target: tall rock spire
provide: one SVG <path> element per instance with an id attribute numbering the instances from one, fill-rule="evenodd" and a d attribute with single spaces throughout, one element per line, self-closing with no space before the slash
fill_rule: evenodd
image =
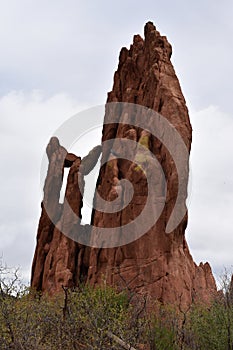
<path id="1" fill-rule="evenodd" d="M 109 284 L 121 288 L 125 282 L 128 287 L 137 292 L 148 295 L 163 302 L 177 303 L 182 299 L 182 303 L 188 305 L 195 299 L 207 302 L 216 291 L 215 281 L 208 263 L 197 266 L 192 259 L 185 238 L 185 231 L 187 224 L 187 213 L 169 234 L 166 233 L 166 227 L 176 203 L 178 192 L 182 193 L 179 208 L 185 212 L 189 165 L 186 159 L 181 183 L 179 183 L 177 165 L 167 147 L 156 137 L 150 133 L 150 127 L 154 122 L 152 115 L 147 127 L 142 128 L 135 126 L 135 120 L 139 120 L 144 116 L 135 114 L 132 123 L 124 123 L 124 118 L 128 119 L 128 114 L 121 111 L 118 123 L 104 123 L 102 141 L 102 165 L 97 184 L 98 194 L 107 201 L 113 201 L 118 198 L 121 203 L 127 202 L 130 192 L 124 188 L 122 180 L 129 180 L 133 185 L 134 193 L 127 206 L 114 213 L 104 212 L 94 208 L 92 216 L 92 225 L 96 227 L 120 227 L 133 221 L 143 209 L 147 201 L 148 189 L 145 173 L 151 174 L 153 191 L 150 203 L 163 203 L 164 207 L 159 218 L 142 237 L 127 244 L 111 248 L 93 248 L 82 246 L 63 236 L 61 232 L 61 224 L 54 228 L 47 222 L 49 220 L 43 210 L 38 233 L 37 244 L 32 273 L 32 287 L 53 292 L 58 290 L 61 285 L 77 285 L 80 280 L 93 284 L 100 284 L 103 276 Z M 153 23 L 149 22 L 145 26 L 143 39 L 139 35 L 135 35 L 130 49 L 124 48 L 120 52 L 118 68 L 114 75 L 113 89 L 108 94 L 107 103 L 120 102 L 143 106 L 163 116 L 180 135 L 189 153 L 191 150 L 192 130 L 185 101 L 171 61 L 172 49 L 166 37 L 160 35 Z M 135 162 L 122 159 L 114 143 L 116 139 L 133 141 L 144 148 L 131 148 Z M 82 204 L 81 195 L 75 197 L 76 186 L 71 186 L 75 176 L 68 178 L 67 195 L 76 198 L 75 210 L 80 212 Z M 163 170 L 164 178 L 158 168 L 154 167 L 147 156 L 147 151 L 155 155 Z M 71 167 L 70 171 L 78 173 L 81 169 L 80 160 L 75 160 Z M 59 221 L 65 222 L 67 214 L 62 207 Z M 107 140 L 112 140 L 112 149 L 103 146 Z M 155 215 L 158 206 L 151 206 L 151 216 Z M 71 230 L 82 230 L 81 225 L 75 226 L 71 223 Z M 167 133 L 166 138 L 173 139 L 173 132 Z M 145 172 L 138 166 L 140 162 L 144 164 Z M 57 164 L 56 155 L 56 150 L 52 161 Z M 52 185 L 55 181 L 53 177 L 48 181 Z M 105 120 L 109 117 L 106 109 Z M 56 186 L 61 186 L 60 179 Z M 99 197 L 95 196 L 96 205 Z M 161 130 L 162 135 L 167 130 Z"/>

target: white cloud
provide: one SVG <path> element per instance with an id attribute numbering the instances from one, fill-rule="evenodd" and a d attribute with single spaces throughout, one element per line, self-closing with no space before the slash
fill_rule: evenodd
<path id="1" fill-rule="evenodd" d="M 189 205 L 189 222 L 187 234 L 193 256 L 197 262 L 203 261 L 209 261 L 217 273 L 225 266 L 229 267 L 233 264 L 232 257 L 233 235 L 233 180 L 232 176 L 233 170 L 233 141 L 232 137 L 233 133 L 233 118 L 216 107 L 212 106 L 198 112 L 191 112 L 191 120 L 193 128 L 193 141 L 191 153 L 192 182 L 191 197 L 191 201 Z"/>
<path id="2" fill-rule="evenodd" d="M 145 6 L 132 0 L 126 1 L 111 2 L 104 0 L 98 2 L 69 0 L 47 1 L 10 0 L 1 4 L 0 21 L 1 63 L 0 68 L 1 77 L 0 86 L 0 94 L 13 89 L 41 89 L 48 94 L 55 94 L 59 91 L 67 92 L 81 102 L 95 104 L 104 103 L 107 91 L 111 89 L 113 73 L 116 68 L 120 48 L 131 44 L 133 35 L 137 33 L 143 35 L 143 25 L 149 20 L 153 21 L 162 34 L 167 35 L 172 44 L 174 53 L 172 59 L 185 92 L 185 96 L 192 100 L 192 104 L 200 109 L 214 102 L 232 111 L 231 100 L 231 85 L 233 49 L 231 43 L 233 31 L 231 16 L 233 8 L 232 0 L 224 0 L 218 3 L 208 0 L 204 2 L 200 0 L 189 2 L 182 0 L 169 3 L 169 12 L 167 3 L 148 0 Z"/>
<path id="3" fill-rule="evenodd" d="M 23 271 L 23 275 L 29 277 L 28 273 L 33 255 L 37 228 L 40 212 L 40 206 L 41 196 L 39 183 L 41 159 L 46 146 L 49 139 L 57 127 L 68 118 L 83 108 L 67 95 L 63 94 L 58 94 L 48 98 L 44 96 L 42 92 L 35 91 L 29 94 L 19 91 L 14 91 L 0 98 L 0 135 L 1 163 L 2 165 L 0 175 L 1 188 L 0 217 L 0 233 L 1 237 L 0 246 L 0 255 L 3 254 L 3 259 L 11 266 L 21 266 Z"/>

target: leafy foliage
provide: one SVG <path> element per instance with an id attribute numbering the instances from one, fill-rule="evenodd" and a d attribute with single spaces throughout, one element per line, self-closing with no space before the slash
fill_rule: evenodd
<path id="1" fill-rule="evenodd" d="M 222 291 L 211 306 L 194 305 L 183 312 L 176 308 L 155 303 L 152 313 L 146 312 L 146 300 L 135 294 L 123 292 L 118 292 L 104 283 L 96 288 L 86 285 L 80 285 L 78 289 L 70 290 L 63 288 L 63 293 L 53 298 L 34 292 L 23 286 L 19 279 L 17 270 L 10 269 L 0 264 L 0 350 L 29 350 L 34 349 L 38 350 L 61 349 L 65 350 L 86 349 L 98 349 L 177 350 L 233 350 L 233 314 L 232 281 L 225 278 Z"/>

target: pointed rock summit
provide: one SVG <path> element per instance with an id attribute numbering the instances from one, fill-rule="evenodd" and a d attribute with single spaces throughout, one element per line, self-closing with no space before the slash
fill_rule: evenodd
<path id="1" fill-rule="evenodd" d="M 134 36 L 133 43 L 129 49 L 123 47 L 120 53 L 118 68 L 114 75 L 113 89 L 108 94 L 107 103 L 118 102 L 128 103 L 132 106 L 140 105 L 164 117 L 171 127 L 168 131 L 160 130 L 161 138 L 153 136 L 150 131 L 155 122 L 153 113 L 146 127 L 135 126 L 135 120 L 141 125 L 143 115 L 131 110 L 131 123 L 123 123 L 128 114 L 116 107 L 113 112 L 119 114 L 119 123 L 105 123 L 103 127 L 102 146 L 98 146 L 83 159 L 67 152 L 59 143 L 58 139 L 52 138 L 47 148 L 49 166 L 44 188 L 44 198 L 42 204 L 42 212 L 38 229 L 36 249 L 32 269 L 31 284 L 33 288 L 52 294 L 60 290 L 62 286 L 73 287 L 82 282 L 89 283 L 93 285 L 100 284 L 103 278 L 111 285 L 120 288 L 129 288 L 134 291 L 165 303 L 190 305 L 194 299 L 206 303 L 216 294 L 216 287 L 209 263 L 196 265 L 190 254 L 185 237 L 187 222 L 186 213 L 169 235 L 165 229 L 176 204 L 184 213 L 187 194 L 189 160 L 185 160 L 181 180 L 178 175 L 178 167 L 167 147 L 162 142 L 163 133 L 172 142 L 176 130 L 182 138 L 188 154 L 191 148 L 192 130 L 185 101 L 171 61 L 172 48 L 165 36 L 161 36 L 151 21 L 145 25 L 143 40 L 138 34 Z M 151 207 L 150 216 L 153 217 L 158 209 L 158 203 L 162 203 L 164 207 L 157 221 L 139 238 L 127 244 L 112 248 L 92 248 L 78 243 L 71 239 L 77 232 L 84 235 L 90 233 L 92 226 L 82 226 L 76 216 L 81 217 L 82 194 L 85 189 L 84 178 L 93 168 L 102 152 L 102 165 L 96 187 L 99 196 L 110 202 L 115 200 L 121 210 L 111 213 L 93 209 L 92 218 L 92 225 L 98 228 L 108 228 L 121 227 L 134 221 L 146 205 L 149 188 L 147 183 L 149 177 L 154 191 L 150 193 Z M 114 147 L 114 141 L 111 148 L 103 146 L 107 140 L 132 140 L 138 145 L 131 149 L 134 162 L 121 158 L 119 147 Z M 62 184 L 64 167 L 69 167 L 64 204 L 59 204 L 59 197 Z M 149 151 L 157 158 L 163 171 L 163 177 L 159 167 L 153 166 Z M 132 196 L 122 180 L 128 180 L 133 186 L 134 192 Z M 69 238 L 62 233 L 64 226 L 69 232 Z M 95 194 L 94 203 L 98 204 L 98 198 Z M 107 106 L 105 120 L 109 118 Z M 177 205 L 177 197 L 179 193 L 181 199 Z M 134 234 L 132 227 L 128 234 Z M 128 205 L 121 207 L 122 203 L 129 203 Z"/>

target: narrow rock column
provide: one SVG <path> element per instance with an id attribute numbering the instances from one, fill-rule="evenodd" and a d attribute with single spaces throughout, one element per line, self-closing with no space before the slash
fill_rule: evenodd
<path id="1" fill-rule="evenodd" d="M 62 206 L 59 202 L 61 188 L 62 186 L 65 159 L 67 155 L 65 148 L 60 146 L 59 141 L 56 137 L 52 137 L 47 147 L 46 151 L 49 162 L 47 174 L 44 187 L 44 197 L 41 204 L 42 210 L 37 235 L 37 244 L 32 265 L 31 284 L 32 288 L 41 291 L 44 272 L 44 266 L 46 257 L 48 253 L 51 241 L 53 237 L 54 226 L 60 218 Z"/>
<path id="2" fill-rule="evenodd" d="M 42 204 L 42 211 L 38 229 L 37 240 L 37 244 L 32 267 L 31 287 L 34 289 L 51 294 L 61 291 L 62 287 L 72 287 L 76 285 L 85 278 L 85 264 L 84 253 L 88 254 L 88 248 L 78 243 L 78 235 L 82 234 L 87 228 L 80 225 L 81 217 L 81 210 L 83 205 L 84 177 L 93 169 L 96 164 L 101 152 L 101 146 L 95 147 L 83 160 L 75 155 L 67 152 L 65 148 L 59 145 L 59 141 L 56 137 L 52 137 L 47 147 L 47 154 L 49 161 L 47 176 L 45 180 L 44 191 L 44 196 Z M 67 179 L 64 203 L 59 203 L 60 193 L 63 181 L 64 166 L 70 168 Z"/>

